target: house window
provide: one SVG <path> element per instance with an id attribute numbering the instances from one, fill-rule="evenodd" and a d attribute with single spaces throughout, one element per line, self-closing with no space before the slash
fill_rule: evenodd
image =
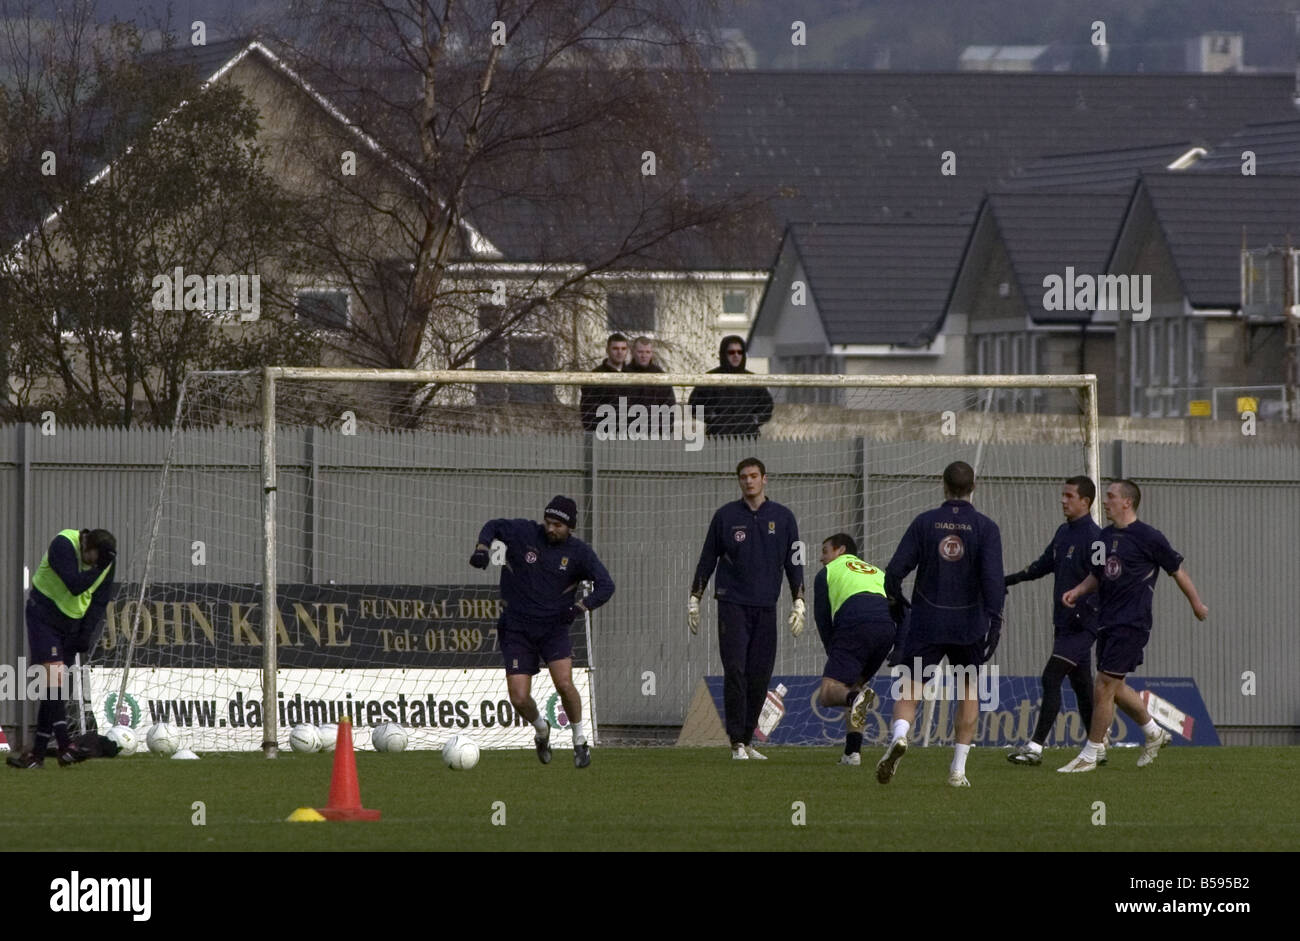
<path id="1" fill-rule="evenodd" d="M 1181 357 L 1185 354 L 1180 342 L 1180 324 L 1176 321 L 1170 321 L 1167 326 L 1168 370 L 1168 380 L 1171 385 L 1177 385 L 1181 372 Z"/>
<path id="2" fill-rule="evenodd" d="M 1026 338 L 1024 334 L 1018 334 L 1013 338 L 1012 347 L 1012 372 L 1016 374 L 1023 374 L 1028 372 L 1028 362 L 1026 356 Z"/>
<path id="3" fill-rule="evenodd" d="M 1194 387 L 1203 381 L 1203 373 L 1205 338 L 1205 323 L 1189 319 L 1185 335 L 1187 351 L 1187 385 Z"/>
<path id="4" fill-rule="evenodd" d="M 1168 415 L 1182 415 L 1186 413 L 1187 389 L 1180 387 L 1180 377 L 1182 373 L 1182 361 L 1185 351 L 1180 341 L 1181 337 L 1180 323 L 1174 319 L 1167 323 L 1167 341 L 1168 357 L 1167 372 L 1171 393 L 1166 403 Z"/>
<path id="5" fill-rule="evenodd" d="M 1163 395 L 1160 390 L 1164 383 L 1164 323 L 1157 320 L 1149 324 L 1148 350 L 1149 356 L 1148 397 L 1149 409 L 1148 414 L 1152 417 L 1160 417 L 1164 416 Z"/>
<path id="6" fill-rule="evenodd" d="M 1131 391 L 1130 414 L 1136 416 L 1144 415 L 1146 410 L 1145 393 L 1146 383 L 1145 330 L 1144 325 L 1133 323 L 1130 327 L 1130 366 Z"/>
<path id="7" fill-rule="evenodd" d="M 1162 385 L 1164 378 L 1164 322 L 1156 321 L 1149 324 L 1149 381 L 1152 386 Z"/>
<path id="8" fill-rule="evenodd" d="M 478 350 L 475 356 L 475 369 L 524 372 L 553 370 L 556 362 L 554 340 L 550 336 L 536 332 L 518 331 L 493 339 Z M 481 404 L 501 404 L 508 402 L 550 403 L 555 401 L 553 386 L 528 385 L 496 385 L 476 386 L 476 400 Z M 502 308 L 495 306 L 479 307 L 479 327 L 484 330 L 495 330 L 501 323 Z"/>
<path id="9" fill-rule="evenodd" d="M 632 293 L 611 293 L 607 294 L 607 323 L 609 331 L 635 335 L 655 332 L 656 327 L 655 318 L 655 297 L 653 293 L 646 292 Z"/>
<path id="10" fill-rule="evenodd" d="M 342 330 L 350 327 L 350 295 L 344 290 L 332 290 L 309 289 L 295 291 L 295 316 L 326 330 Z"/>
<path id="11" fill-rule="evenodd" d="M 991 338 L 987 335 L 980 335 L 976 342 L 976 367 L 975 372 L 980 375 L 991 374 L 991 364 L 990 360 L 991 348 Z"/>
<path id="12" fill-rule="evenodd" d="M 724 318 L 735 320 L 748 318 L 749 310 L 750 292 L 745 290 L 726 290 L 723 295 L 723 308 L 722 313 Z"/>

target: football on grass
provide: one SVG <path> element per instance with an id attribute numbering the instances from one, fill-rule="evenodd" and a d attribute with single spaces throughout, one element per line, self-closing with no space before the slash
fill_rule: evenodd
<path id="1" fill-rule="evenodd" d="M 320 735 L 316 727 L 308 724 L 301 724 L 294 727 L 290 736 L 290 745 L 293 751 L 299 753 L 314 753 L 320 751 L 322 744 Z"/>
<path id="2" fill-rule="evenodd" d="M 333 751 L 337 743 L 338 733 L 338 726 L 335 724 L 323 724 L 317 727 L 323 751 Z"/>
<path id="3" fill-rule="evenodd" d="M 454 735 L 443 745 L 442 754 L 444 763 L 454 770 L 468 770 L 473 768 L 478 762 L 480 755 L 480 749 L 477 743 L 465 735 Z"/>
<path id="4" fill-rule="evenodd" d="M 156 755 L 164 757 L 169 757 L 177 751 L 180 745 L 179 733 L 174 727 L 167 723 L 160 722 L 152 726 L 147 732 L 146 741 L 149 751 Z"/>
<path id="5" fill-rule="evenodd" d="M 372 743 L 376 751 L 385 752 L 400 752 L 405 750 L 408 740 L 406 731 L 400 724 L 389 722 L 377 726 L 372 732 Z"/>
<path id="6" fill-rule="evenodd" d="M 122 725 L 115 725 L 107 731 L 106 737 L 118 747 L 117 757 L 126 757 L 134 754 L 138 746 L 138 738 L 130 727 Z"/>

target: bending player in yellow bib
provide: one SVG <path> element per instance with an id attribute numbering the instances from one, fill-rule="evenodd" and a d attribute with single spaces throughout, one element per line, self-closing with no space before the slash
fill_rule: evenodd
<path id="1" fill-rule="evenodd" d="M 42 767 L 50 738 L 57 741 L 59 765 L 78 763 L 88 755 L 72 741 L 67 722 L 67 706 L 64 693 L 64 665 L 73 663 L 77 654 L 87 654 L 92 647 L 112 591 L 116 541 L 107 530 L 64 529 L 55 537 L 33 576 L 25 613 L 31 657 L 42 666 L 45 694 L 38 707 L 34 746 L 30 752 L 10 755 L 6 762 L 16 768 L 32 769 Z"/>
<path id="2" fill-rule="evenodd" d="M 868 712 L 877 699 L 869 684 L 884 662 L 895 642 L 904 613 L 902 605 L 891 605 L 885 595 L 883 571 L 857 557 L 857 548 L 852 536 L 839 532 L 822 542 L 821 559 L 824 567 L 817 575 L 814 584 L 814 612 L 818 630 L 827 653 L 818 700 L 821 706 L 844 706 L 848 713 L 848 729 L 842 764 L 859 766 L 862 734 Z"/>

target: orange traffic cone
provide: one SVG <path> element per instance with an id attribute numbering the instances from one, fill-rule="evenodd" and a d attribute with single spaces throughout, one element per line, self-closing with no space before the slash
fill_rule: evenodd
<path id="1" fill-rule="evenodd" d="M 328 806 L 317 810 L 327 820 L 334 821 L 339 820 L 348 821 L 359 820 L 372 821 L 380 819 L 380 811 L 362 808 L 352 738 L 352 728 L 350 719 L 344 717 L 338 724 L 338 733 Z"/>

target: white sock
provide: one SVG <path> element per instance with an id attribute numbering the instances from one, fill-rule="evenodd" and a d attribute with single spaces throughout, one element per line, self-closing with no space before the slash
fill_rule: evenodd
<path id="1" fill-rule="evenodd" d="M 892 727 L 892 735 L 891 742 L 906 738 L 910 728 L 910 721 L 899 719 L 893 722 Z"/>
<path id="2" fill-rule="evenodd" d="M 1028 750 L 1036 754 L 1041 754 L 1043 749 L 1042 745 L 1031 740 L 1027 744 L 1026 746 Z"/>
<path id="3" fill-rule="evenodd" d="M 582 719 L 571 723 L 571 729 L 575 746 L 586 741 L 584 726 Z"/>
<path id="4" fill-rule="evenodd" d="M 1104 751 L 1104 744 L 1100 743 L 1094 743 L 1089 739 L 1082 749 L 1079 757 L 1091 761 L 1095 761 L 1100 753 Z"/>
<path id="5" fill-rule="evenodd" d="M 539 713 L 538 718 L 531 723 L 540 737 L 547 737 L 549 733 L 549 728 L 547 719 Z"/>
<path id="6" fill-rule="evenodd" d="M 1142 726 L 1145 735 L 1148 740 L 1156 738 L 1160 733 L 1160 728 L 1154 719 L 1150 719 L 1146 724 Z"/>
<path id="7" fill-rule="evenodd" d="M 967 756 L 971 747 L 969 744 L 956 744 L 954 747 L 954 754 L 950 768 L 951 773 L 964 775 Z"/>

